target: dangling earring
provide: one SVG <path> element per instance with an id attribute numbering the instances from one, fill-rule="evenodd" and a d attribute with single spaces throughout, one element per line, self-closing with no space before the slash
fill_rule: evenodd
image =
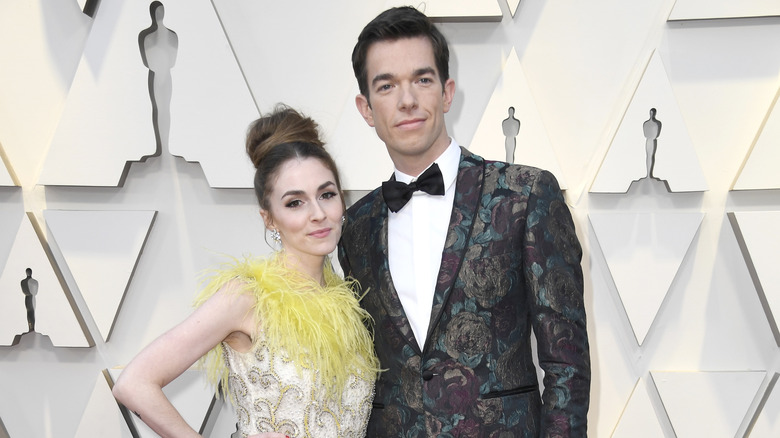
<path id="1" fill-rule="evenodd" d="M 344 225 L 346 221 L 346 217 L 344 216 L 342 216 L 341 221 L 342 226 Z"/>
<path id="2" fill-rule="evenodd" d="M 270 231 L 270 235 L 273 241 L 280 246 L 281 246 L 282 242 L 281 241 L 281 237 L 279 232 L 277 229 L 273 229 L 271 230 Z"/>

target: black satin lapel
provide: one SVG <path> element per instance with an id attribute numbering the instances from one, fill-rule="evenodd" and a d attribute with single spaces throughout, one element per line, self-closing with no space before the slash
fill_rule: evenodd
<path id="1" fill-rule="evenodd" d="M 441 316 L 442 312 L 462 266 L 475 220 L 476 220 L 484 184 L 484 160 L 480 157 L 472 154 L 463 147 L 456 183 L 456 191 L 453 203 L 453 209 L 442 255 L 442 260 L 440 270 L 438 274 L 430 322 L 426 339 L 425 349 L 429 348 L 433 332 Z"/>
<path id="2" fill-rule="evenodd" d="M 388 316 L 410 346 L 420 353 L 419 345 L 415 338 L 402 304 L 393 283 L 388 261 L 388 219 L 389 211 L 381 195 L 379 195 L 372 209 L 371 218 L 370 242 L 372 243 L 370 266 L 374 267 L 374 283 L 380 286 L 379 294 L 380 299 Z"/>

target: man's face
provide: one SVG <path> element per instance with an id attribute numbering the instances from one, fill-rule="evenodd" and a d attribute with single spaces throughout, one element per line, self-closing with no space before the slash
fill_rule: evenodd
<path id="1" fill-rule="evenodd" d="M 376 129 L 377 134 L 385 143 L 391 158 L 398 170 L 411 175 L 418 175 L 446 149 L 450 143 L 444 120 L 444 114 L 450 109 L 455 87 L 454 81 L 450 78 L 442 85 L 436 66 L 431 43 L 425 36 L 373 43 L 368 49 L 366 63 L 369 96 L 359 95 L 355 98 L 357 107 L 368 124 Z"/>

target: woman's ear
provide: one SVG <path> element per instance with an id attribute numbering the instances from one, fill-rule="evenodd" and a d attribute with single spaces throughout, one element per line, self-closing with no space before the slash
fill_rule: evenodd
<path id="1" fill-rule="evenodd" d="M 259 211 L 264 223 L 266 229 L 272 229 L 273 227 L 273 222 L 272 218 L 270 214 L 271 213 L 266 210 L 261 208 Z"/>

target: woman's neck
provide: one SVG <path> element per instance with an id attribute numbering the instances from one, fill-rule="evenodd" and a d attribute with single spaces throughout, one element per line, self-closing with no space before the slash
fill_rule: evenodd
<path id="1" fill-rule="evenodd" d="M 287 254 L 283 252 L 281 255 L 285 257 L 285 265 L 290 269 L 294 270 L 307 277 L 310 278 L 320 285 L 325 287 L 324 265 L 325 257 L 316 256 L 306 257 L 305 259 L 291 254 Z"/>

